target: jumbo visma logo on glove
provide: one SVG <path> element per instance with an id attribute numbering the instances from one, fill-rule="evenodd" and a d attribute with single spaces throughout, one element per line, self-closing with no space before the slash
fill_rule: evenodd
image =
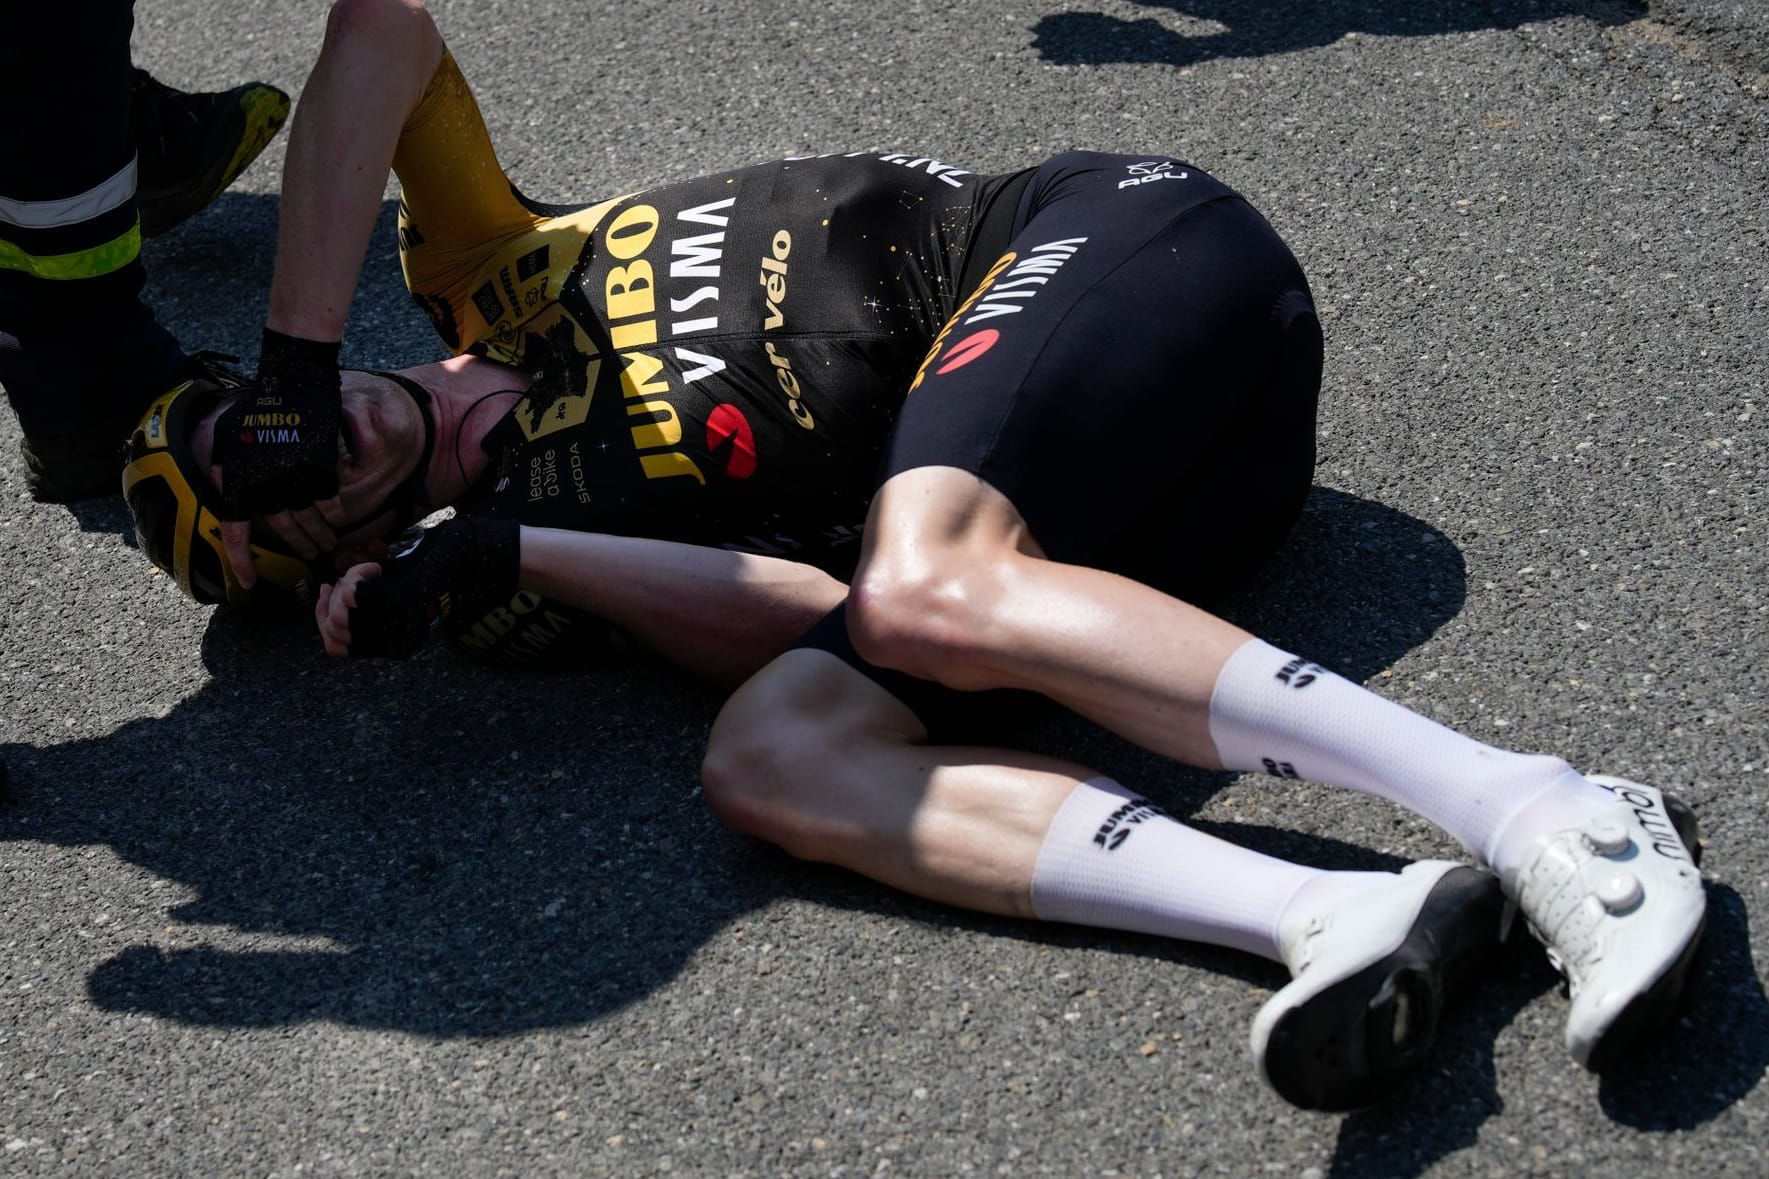
<path id="1" fill-rule="evenodd" d="M 242 443 L 249 444 L 299 443 L 301 439 L 300 428 L 304 420 L 299 412 L 280 412 L 248 413 L 240 420 L 238 437 Z"/>

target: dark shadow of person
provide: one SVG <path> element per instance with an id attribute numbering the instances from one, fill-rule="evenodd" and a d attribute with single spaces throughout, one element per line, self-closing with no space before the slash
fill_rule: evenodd
<path id="1" fill-rule="evenodd" d="M 1152 18 L 1129 21 L 1097 12 L 1066 12 L 1044 16 L 1034 25 L 1034 47 L 1044 60 L 1059 64 L 1159 63 L 1182 67 L 1217 58 L 1253 57 L 1325 46 L 1353 32 L 1381 36 L 1420 36 L 1517 27 L 1523 23 L 1576 15 L 1603 25 L 1621 24 L 1646 15 L 1647 5 L 1637 0 L 1499 0 L 1487 4 L 1462 0 L 1342 0 L 1304 4 L 1273 4 L 1250 0 L 1136 0 L 1146 7 L 1168 9 L 1221 28 L 1189 35 L 1175 30 Z"/>
<path id="2" fill-rule="evenodd" d="M 1769 1058 L 1769 1002 L 1751 955 L 1747 916 L 1741 896 L 1726 884 L 1709 884 L 1707 929 L 1681 1003 L 1682 1015 L 1659 1040 L 1602 1075 L 1597 1081 L 1599 1105 L 1609 1118 L 1637 1129 L 1662 1132 L 1691 1130 L 1724 1112 L 1759 1085 Z M 1351 1116 L 1342 1125 L 1330 1174 L 1345 1179 L 1419 1174 L 1443 1156 L 1442 1146 L 1450 1142 L 1472 1143 L 1481 1123 L 1500 1110 L 1489 1067 L 1473 1087 L 1464 1066 L 1490 1066 L 1490 1057 L 1474 1047 L 1491 1044 L 1520 1009 L 1559 981 L 1534 943 L 1520 932 L 1504 957 L 1513 967 L 1482 981 L 1481 999 L 1438 1045 L 1439 1058 L 1455 1062 L 1450 1073 L 1430 1068 L 1420 1075 L 1409 1100 Z"/>
<path id="3" fill-rule="evenodd" d="M 773 857 L 717 828 L 692 788 L 713 698 L 650 668 L 618 668 L 540 677 L 483 669 L 436 648 L 407 663 L 326 661 L 306 624 L 264 628 L 217 611 L 202 645 L 211 680 L 162 719 L 133 722 L 98 740 L 7 750 L 20 802 L 0 815 L 0 838 L 102 845 L 193 893 L 171 913 L 181 936 L 123 952 L 93 973 L 90 990 L 99 1006 L 210 1024 L 255 1026 L 318 1018 L 450 1037 L 590 1021 L 670 979 L 690 952 L 727 921 L 819 875 L 781 874 Z M 1453 547 L 1422 522 L 1352 496 L 1317 489 L 1279 565 L 1292 569 L 1250 604 L 1286 640 L 1323 652 L 1356 676 L 1396 658 L 1456 612 L 1462 564 Z M 199 944 L 209 926 L 281 939 L 323 939 L 324 947 L 241 949 Z M 1097 731 L 1078 737 L 1088 753 L 1150 760 L 1169 781 L 1176 768 Z M 1371 854 L 1348 847 L 1301 849 L 1318 862 L 1372 864 Z M 851 893 L 878 903 L 883 890 L 857 883 Z M 105 527 L 126 522 L 120 503 L 108 505 Z"/>
<path id="4" fill-rule="evenodd" d="M 211 680 L 162 719 L 131 722 L 101 739 L 5 749 L 19 801 L 0 812 L 0 839 L 111 847 L 121 857 L 189 890 L 189 899 L 170 908 L 168 933 L 119 952 L 92 971 L 88 989 L 98 1007 L 212 1026 L 274 1026 L 317 1019 L 445 1037 L 484 1036 L 591 1022 L 663 986 L 714 932 L 784 894 L 974 928 L 998 935 L 1109 947 L 1280 986 L 1281 969 L 1232 952 L 1079 928 L 1038 926 L 943 910 L 831 869 L 802 864 L 719 829 L 691 786 L 715 700 L 652 668 L 627 666 L 540 677 L 481 668 L 435 648 L 406 663 L 326 661 L 306 624 L 258 628 L 217 612 L 202 645 Z M 1347 494 L 1317 488 L 1267 579 L 1229 611 L 1262 633 L 1364 679 L 1428 637 L 1461 607 L 1461 554 L 1433 527 L 1411 516 Z M 1498 1027 L 1551 980 L 1541 967 L 1512 975 L 1452 1024 L 1419 1091 L 1427 1096 L 1402 1145 L 1372 1137 L 1358 1157 L 1391 1170 L 1385 1150 L 1427 1161 L 1463 1148 L 1498 1104 L 1490 1055 Z M 1225 777 L 1182 770 L 1071 718 L 1057 726 L 1057 746 L 1128 781 L 1171 781 L 1178 814 Z M 1399 859 L 1332 839 L 1253 825 L 1208 822 L 1198 826 L 1262 851 L 1329 867 L 1397 868 Z"/>
<path id="5" fill-rule="evenodd" d="M 1769 1061 L 1769 998 L 1765 994 L 1760 971 L 1752 956 L 1748 916 L 1741 895 L 1725 884 L 1707 886 L 1707 923 L 1703 942 L 1688 982 L 1681 1016 L 1672 1030 L 1652 1051 L 1603 1076 L 1598 1094 L 1603 1111 L 1612 1119 L 1640 1130 L 1687 1131 L 1715 1118 L 1760 1085 Z"/>
<path id="6" fill-rule="evenodd" d="M 0 815 L 0 840 L 38 840 L 66 846 L 100 844 L 190 893 L 167 913 L 168 934 L 120 952 L 91 973 L 88 990 L 98 1007 L 215 1026 L 264 1026 L 318 1019 L 450 1038 L 590 1022 L 664 983 L 713 931 L 778 894 L 776 883 L 755 873 L 748 847 L 717 829 L 691 789 L 709 710 L 706 699 L 666 676 L 640 668 L 539 677 L 493 672 L 436 650 L 405 664 L 327 662 L 307 626 L 253 627 L 218 612 L 203 640 L 210 681 L 161 719 L 136 721 L 99 740 L 5 750 L 19 800 Z"/>
<path id="7" fill-rule="evenodd" d="M 1517 1014 L 1559 981 L 1540 949 L 1520 933 L 1500 954 L 1496 967 L 1480 976 L 1477 996 L 1467 996 L 1440 1033 L 1434 1059 L 1410 1080 L 1405 1098 L 1349 1115 L 1342 1121 L 1329 1174 L 1334 1179 L 1417 1176 L 1450 1154 L 1475 1144 L 1482 1124 L 1504 1110 L 1497 1088 L 1493 1045 Z"/>

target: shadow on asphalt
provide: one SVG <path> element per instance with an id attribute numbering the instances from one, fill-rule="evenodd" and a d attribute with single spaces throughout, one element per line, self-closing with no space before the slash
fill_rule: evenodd
<path id="1" fill-rule="evenodd" d="M 262 1026 L 317 1019 L 447 1037 L 492 1035 L 592 1021 L 652 991 L 724 924 L 787 894 L 817 894 L 816 875 L 780 871 L 780 858 L 717 827 L 695 790 L 699 754 L 717 701 L 656 668 L 635 665 L 537 677 L 474 665 L 437 646 L 406 663 L 327 661 L 307 624 L 255 625 L 216 611 L 201 651 L 211 679 L 162 718 L 134 721 L 99 739 L 5 750 L 19 802 L 0 813 L 0 840 L 39 840 L 63 846 L 104 845 L 166 883 L 167 935 L 120 952 L 91 973 L 90 993 L 99 1006 L 215 1026 Z M 1462 566 L 1455 548 L 1421 521 L 1358 498 L 1318 488 L 1282 556 L 1286 585 L 1236 604 L 1243 615 L 1363 676 L 1425 637 L 1460 607 Z M 1173 781 L 1174 766 L 1067 718 L 1050 739 L 1103 752 L 1127 781 Z M 1379 864 L 1350 848 L 1289 848 L 1324 863 Z M 125 520 L 117 501 L 94 501 L 92 524 L 113 531 Z M 1213 789 L 1219 775 L 1181 776 L 1181 793 Z M 855 881 L 855 894 L 878 906 L 883 890 Z M 1140 757 L 1161 776 L 1119 765 Z"/>
<path id="2" fill-rule="evenodd" d="M 1611 26 L 1646 16 L 1647 5 L 1637 0 L 1451 0 L 1340 0 L 1314 4 L 1273 4 L 1259 0 L 1134 0 L 1146 8 L 1170 10 L 1198 25 L 1197 31 L 1181 31 L 1156 18 L 1127 20 L 1100 12 L 1067 12 L 1047 15 L 1036 21 L 1034 48 L 1044 60 L 1062 65 L 1148 63 L 1187 66 L 1218 58 L 1241 58 L 1291 52 L 1331 44 L 1352 33 L 1386 36 L 1422 36 L 1518 27 L 1522 23 L 1574 16 Z"/>
<path id="3" fill-rule="evenodd" d="M 244 357 L 248 371 L 254 369 L 267 307 L 276 243 L 280 198 L 274 194 L 226 192 L 201 214 L 144 245 L 142 256 L 149 280 L 144 295 L 187 350 L 212 349 Z M 381 201 L 353 301 L 343 352 L 344 364 L 368 367 L 393 367 L 439 360 L 447 351 L 405 288 L 397 256 L 397 200 Z"/>
<path id="4" fill-rule="evenodd" d="M 1600 1105 L 1610 1118 L 1638 1129 L 1659 1131 L 1690 1130 L 1720 1115 L 1761 1084 L 1769 1061 L 1769 998 L 1765 995 L 1761 971 L 1752 958 L 1748 916 L 1741 895 L 1725 884 L 1708 884 L 1707 927 L 1675 1031 L 1658 1048 L 1603 1076 L 1599 1091 Z"/>
<path id="5" fill-rule="evenodd" d="M 1596 1095 L 1606 1117 L 1635 1129 L 1659 1132 L 1688 1131 L 1723 1114 L 1760 1084 L 1769 1058 L 1769 1002 L 1751 955 L 1747 915 L 1740 894 L 1725 884 L 1708 884 L 1708 927 L 1675 1024 L 1659 1041 L 1599 1078 Z M 1482 979 L 1478 1002 L 1469 1003 L 1439 1041 L 1436 1064 L 1423 1071 L 1406 1101 L 1347 1117 L 1342 1124 L 1330 1175 L 1339 1179 L 1418 1175 L 1453 1151 L 1475 1144 L 1481 1123 L 1502 1110 L 1493 1068 L 1493 1043 L 1520 1010 L 1560 981 L 1533 940 L 1519 935 L 1504 954 L 1508 962 Z"/>
<path id="6" fill-rule="evenodd" d="M 482 1036 L 589 1022 L 645 995 L 672 977 L 717 928 L 778 896 L 777 883 L 756 875 L 749 847 L 715 827 L 691 789 L 711 702 L 650 668 L 525 677 L 466 664 L 440 649 L 405 664 L 336 664 L 324 658 L 307 626 L 255 627 L 217 612 L 203 642 L 210 681 L 160 719 L 131 722 L 101 740 L 5 750 L 22 802 L 0 815 L 0 839 L 105 846 L 171 888 L 139 902 L 165 930 L 99 964 L 88 981 L 97 1006 L 219 1027 L 263 1027 L 317 1019 L 443 1037 Z"/>
<path id="7" fill-rule="evenodd" d="M 1398 1177 L 1419 1175 L 1447 1156 L 1476 1144 L 1481 1126 L 1505 1108 L 1497 1087 L 1495 1043 L 1519 1012 L 1559 982 L 1539 948 L 1524 935 L 1513 939 L 1490 969 L 1475 979 L 1479 993 L 1463 994 L 1442 1027 L 1432 1060 L 1413 1078 L 1404 1097 L 1373 1109 L 1351 1114 L 1342 1121 L 1329 1174 L 1332 1179 L 1367 1179 L 1371 1176 Z"/>
<path id="8" fill-rule="evenodd" d="M 1420 519 L 1353 495 L 1318 486 L 1310 492 L 1302 516 L 1262 577 L 1235 599 L 1220 608 L 1221 614 L 1277 646 L 1303 654 L 1356 682 L 1366 681 L 1430 638 L 1443 625 L 1459 613 L 1466 598 L 1465 567 L 1461 554 L 1439 529 Z"/>
<path id="9" fill-rule="evenodd" d="M 307 624 L 255 625 L 215 612 L 201 651 L 212 679 L 160 719 L 134 721 L 99 739 L 4 749 L 17 801 L 0 812 L 0 840 L 108 847 L 168 892 L 137 904 L 157 933 L 99 963 L 87 983 L 97 1006 L 213 1027 L 262 1027 L 320 1020 L 455 1039 L 592 1023 L 661 987 L 720 928 L 785 896 L 1069 944 L 1113 947 L 1277 986 L 1275 967 L 1228 951 L 1072 928 L 1044 928 L 938 909 L 833 870 L 803 865 L 716 826 L 693 785 L 714 698 L 644 664 L 539 677 L 479 667 L 436 647 L 405 663 L 327 661 Z M 1424 521 L 1353 496 L 1317 487 L 1266 585 L 1231 604 L 1229 613 L 1275 640 L 1364 679 L 1423 641 L 1462 607 L 1464 566 L 1455 546 Z M 1343 1122 L 1340 1173 L 1408 1173 L 1467 1144 L 1500 1103 L 1493 1084 L 1492 1043 L 1514 1014 L 1554 981 L 1537 954 L 1523 970 L 1507 970 L 1447 1032 L 1417 1101 Z M 1700 1084 L 1674 1069 L 1639 1087 L 1605 1087 L 1605 1108 L 1620 1120 L 1669 1128 L 1710 1117 L 1746 1091 L 1761 1071 L 1765 1002 L 1752 974 L 1743 910 L 1734 892 L 1717 889 L 1701 1001 L 1719 1017 L 1693 1032 L 1712 1040 L 1682 1068 L 1702 1070 Z M 1064 715 L 1038 735 L 1126 780 L 1174 783 L 1158 800 L 1185 815 L 1226 778 L 1182 770 Z M 1395 858 L 1334 840 L 1259 827 L 1203 822 L 1201 827 L 1260 850 L 1330 867 L 1397 868 Z M 94 525 L 121 527 L 120 503 L 94 504 Z"/>

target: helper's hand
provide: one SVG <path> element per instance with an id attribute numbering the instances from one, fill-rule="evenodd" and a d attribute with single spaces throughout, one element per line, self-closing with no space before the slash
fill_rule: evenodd
<path id="1" fill-rule="evenodd" d="M 415 539 L 376 565 L 353 566 L 335 586 L 322 591 L 315 613 L 328 654 L 358 657 L 405 658 L 417 651 L 460 596 L 514 596 L 520 577 L 520 529 L 516 522 L 483 516 L 458 517 L 418 532 Z"/>
<path id="2" fill-rule="evenodd" d="M 266 328 L 260 359 L 258 389 L 246 391 L 217 419 L 214 438 L 214 475 L 227 517 L 222 526 L 223 543 L 238 578 L 248 588 L 256 581 L 249 553 L 250 519 L 260 517 L 296 553 L 309 561 L 336 545 L 335 528 L 345 523 L 338 496 L 338 461 L 341 388 L 337 362 L 338 344 L 298 339 Z"/>

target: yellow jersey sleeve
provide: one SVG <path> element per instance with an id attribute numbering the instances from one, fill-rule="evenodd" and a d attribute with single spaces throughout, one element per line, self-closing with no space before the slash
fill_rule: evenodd
<path id="1" fill-rule="evenodd" d="M 569 318 L 558 304 L 559 293 L 612 201 L 561 216 L 545 216 L 525 206 L 499 163 L 480 110 L 452 55 L 445 52 L 422 98 L 403 127 L 392 165 L 402 187 L 399 214 L 400 261 L 406 285 L 452 352 L 476 351 L 507 363 L 522 364 L 527 338 L 552 332 Z M 589 353 L 596 351 L 573 322 L 578 350 Z"/>

